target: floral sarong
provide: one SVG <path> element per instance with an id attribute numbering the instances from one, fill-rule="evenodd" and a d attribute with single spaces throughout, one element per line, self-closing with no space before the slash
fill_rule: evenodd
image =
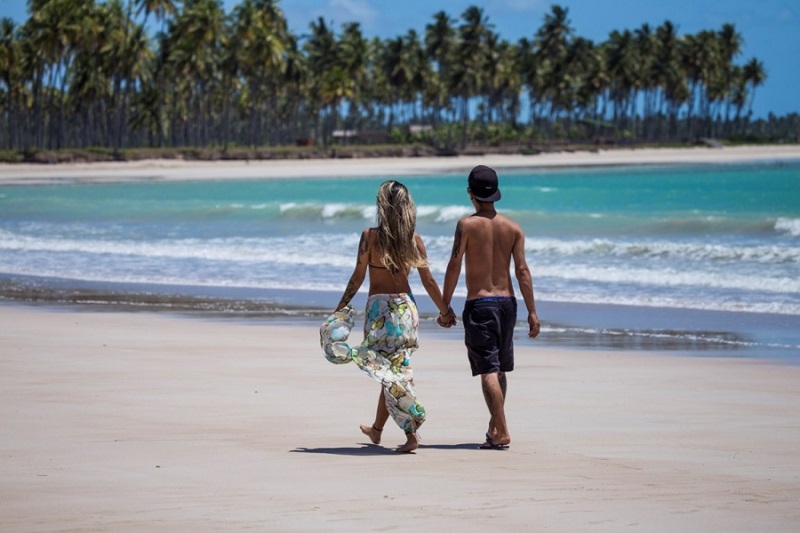
<path id="1" fill-rule="evenodd" d="M 320 327 L 320 342 L 327 360 L 336 364 L 343 364 L 352 360 L 368 375 L 383 385 L 387 410 L 400 428 L 407 432 L 414 432 L 425 421 L 425 409 L 417 399 L 413 384 L 413 374 L 410 364 L 411 353 L 418 347 L 417 339 L 419 320 L 417 307 L 409 294 L 395 294 L 378 294 L 370 296 L 367 301 L 363 343 L 355 347 L 349 346 L 346 341 L 354 324 L 352 307 L 348 306 L 330 316 Z"/>

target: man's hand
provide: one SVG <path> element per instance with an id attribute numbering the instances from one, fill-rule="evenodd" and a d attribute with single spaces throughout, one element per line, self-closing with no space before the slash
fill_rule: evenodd
<path id="1" fill-rule="evenodd" d="M 452 308 L 449 308 L 447 314 L 441 314 L 437 317 L 436 321 L 439 326 L 446 328 L 450 328 L 456 324 L 456 316 Z"/>
<path id="2" fill-rule="evenodd" d="M 537 337 L 540 331 L 540 326 L 541 328 L 540 322 L 536 313 L 531 313 L 528 317 L 529 331 L 529 335 L 528 333 L 529 338 L 533 338 Z"/>

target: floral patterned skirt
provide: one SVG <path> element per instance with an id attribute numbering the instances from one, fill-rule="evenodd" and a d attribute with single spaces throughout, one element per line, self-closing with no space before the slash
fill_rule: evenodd
<path id="1" fill-rule="evenodd" d="M 419 322 L 418 311 L 411 294 L 378 294 L 370 296 L 367 301 L 363 343 L 352 348 L 346 342 L 353 325 L 353 308 L 348 306 L 330 316 L 320 328 L 320 342 L 327 360 L 337 364 L 353 361 L 368 375 L 382 384 L 387 408 L 391 416 L 400 428 L 407 432 L 414 432 L 425 420 L 425 410 L 417 398 L 413 383 L 413 373 L 410 364 L 411 353 L 419 346 L 417 338 Z"/>

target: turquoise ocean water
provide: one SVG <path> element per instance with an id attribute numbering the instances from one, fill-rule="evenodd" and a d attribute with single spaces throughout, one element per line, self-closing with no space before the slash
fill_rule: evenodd
<path id="1" fill-rule="evenodd" d="M 544 326 L 540 342 L 554 345 L 671 350 L 682 352 L 800 359 L 800 162 L 725 165 L 624 167 L 502 171 L 500 211 L 519 221 L 527 234 L 526 253 L 533 272 L 539 309 Z M 353 268 L 360 231 L 374 221 L 376 189 L 384 177 L 271 180 L 233 180 L 224 176 L 212 181 L 0 186 L 0 294 L 4 299 L 130 305 L 245 317 L 270 317 L 274 320 L 317 320 L 336 303 Z M 397 177 L 409 187 L 418 206 L 418 230 L 426 244 L 433 272 L 441 283 L 457 219 L 471 213 L 464 174 Z M 433 312 L 416 277 L 412 285 L 424 312 Z M 455 294 L 463 297 L 463 284 Z"/>

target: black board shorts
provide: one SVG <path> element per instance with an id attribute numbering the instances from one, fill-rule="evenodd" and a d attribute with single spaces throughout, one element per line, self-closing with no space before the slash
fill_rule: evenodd
<path id="1" fill-rule="evenodd" d="M 517 303 L 515 297 L 488 297 L 466 301 L 462 315 L 462 321 L 465 332 L 465 342 L 473 376 L 490 373 L 512 371 L 514 367 L 513 336 L 517 313 Z"/>

